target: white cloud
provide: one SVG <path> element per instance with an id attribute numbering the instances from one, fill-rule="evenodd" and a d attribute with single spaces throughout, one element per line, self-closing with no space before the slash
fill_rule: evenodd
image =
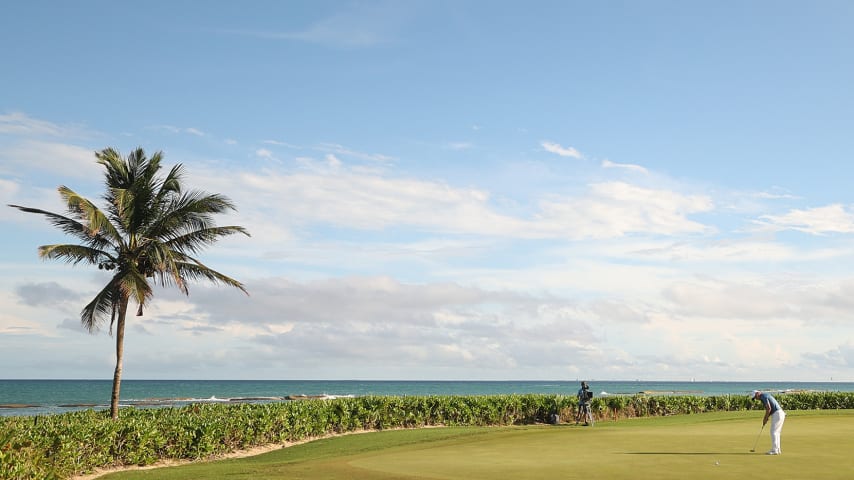
<path id="1" fill-rule="evenodd" d="M 802 356 L 816 369 L 824 372 L 831 371 L 840 371 L 838 370 L 849 371 L 854 367 L 854 345 L 849 339 L 846 343 L 824 352 L 816 353 L 806 353 Z"/>
<path id="2" fill-rule="evenodd" d="M 387 155 L 375 153 L 373 154 L 356 151 L 348 148 L 341 145 L 328 143 L 323 143 L 315 147 L 317 150 L 334 153 L 341 155 L 349 156 L 363 160 L 366 160 L 381 163 L 388 163 L 394 161 L 395 158 Z"/>
<path id="3" fill-rule="evenodd" d="M 854 215 L 844 206 L 840 204 L 833 204 L 828 206 L 805 209 L 794 209 L 783 215 L 763 215 L 757 222 L 766 229 L 777 231 L 792 230 L 818 235 L 830 233 L 854 233 Z"/>
<path id="4" fill-rule="evenodd" d="M 383 2 L 376 4 L 356 4 L 354 8 L 343 9 L 325 18 L 319 20 L 301 30 L 285 31 L 239 30 L 223 30 L 222 33 L 244 35 L 273 40 L 293 40 L 322 45 L 335 48 L 367 48 L 385 44 L 395 40 L 404 24 L 411 15 L 410 6 L 396 2 Z"/>
<path id="5" fill-rule="evenodd" d="M 171 125 L 166 124 L 162 125 L 153 125 L 146 128 L 153 130 L 161 130 L 176 134 L 189 134 L 195 136 L 206 136 L 206 133 L 196 128 L 192 127 L 179 127 Z"/>
<path id="6" fill-rule="evenodd" d="M 545 141 L 540 144 L 547 151 L 565 157 L 570 157 L 578 159 L 584 159 L 583 155 L 579 151 L 572 147 L 564 147 L 559 144 L 551 142 Z"/>
<path id="7" fill-rule="evenodd" d="M 23 113 L 17 112 L 12 112 L 5 114 L 0 114 L 0 134 L 6 134 L 24 136 L 33 136 L 40 137 L 44 136 L 55 137 L 66 137 L 74 135 L 82 135 L 83 133 L 79 128 L 64 126 L 51 122 L 33 118 Z"/>
<path id="8" fill-rule="evenodd" d="M 0 339 L 5 336 L 20 336 L 53 337 L 57 336 L 56 327 L 56 322 L 50 314 L 44 314 L 51 309 L 43 308 L 35 308 L 22 304 L 17 296 L 4 291 L 0 291 Z"/>
<path id="9" fill-rule="evenodd" d="M 255 151 L 255 155 L 261 158 L 268 159 L 272 159 L 274 158 L 272 150 L 261 148 Z"/>
<path id="10" fill-rule="evenodd" d="M 146 128 L 153 130 L 164 130 L 173 133 L 179 133 L 183 130 L 181 128 L 170 125 L 153 125 Z"/>
<path id="11" fill-rule="evenodd" d="M 792 246 L 777 242 L 752 240 L 725 240 L 705 241 L 690 243 L 686 242 L 674 243 L 654 243 L 627 245 L 623 253 L 626 257 L 643 258 L 650 260 L 658 260 L 692 262 L 732 262 L 736 263 L 755 262 L 785 262 L 795 260 L 818 260 L 850 255 L 854 250 L 831 249 L 803 251 Z"/>
<path id="12" fill-rule="evenodd" d="M 0 178 L 0 201 L 2 201 L 4 205 L 12 201 L 12 200 L 21 190 L 20 184 L 14 181 Z"/>
<path id="13" fill-rule="evenodd" d="M 25 140 L 8 147 L 0 147 L 0 166 L 0 173 L 8 175 L 17 174 L 23 171 L 34 171 L 74 178 L 83 178 L 90 179 L 100 177 L 102 168 L 97 164 L 93 150 L 70 144 L 32 140 Z"/>
<path id="14" fill-rule="evenodd" d="M 647 169 L 641 166 L 632 164 L 627 164 L 615 163 L 610 161 L 606 159 L 607 160 L 603 160 L 601 164 L 602 168 L 615 168 L 624 169 L 641 173 L 645 174 L 649 173 Z"/>
<path id="15" fill-rule="evenodd" d="M 195 326 L 218 327 L 204 329 L 209 335 L 238 324 L 243 330 L 238 332 L 248 341 L 273 347 L 280 352 L 278 361 L 286 364 L 301 363 L 308 356 L 314 359 L 333 358 L 353 364 L 379 366 L 393 359 L 397 365 L 416 366 L 428 360 L 432 368 L 450 367 L 462 363 L 476 368 L 493 369 L 499 366 L 521 365 L 531 367 L 554 361 L 571 363 L 574 350 L 598 341 L 592 327 L 578 317 L 574 308 L 560 300 L 539 298 L 511 292 L 490 291 L 453 284 L 405 284 L 387 277 L 353 277 L 298 283 L 279 278 L 260 279 L 247 285 L 252 294 L 251 299 L 225 295 L 217 288 L 197 288 L 193 296 L 196 318 L 206 319 Z"/>
<path id="16" fill-rule="evenodd" d="M 335 154 L 321 163 L 305 159 L 304 164 L 311 172 L 287 173 L 273 169 L 262 173 L 235 172 L 226 176 L 211 172 L 204 176 L 209 191 L 227 191 L 241 208 L 241 217 L 263 210 L 265 222 L 290 227 L 327 224 L 362 230 L 379 230 L 389 228 L 412 228 L 436 234 L 457 234 L 519 238 L 610 238 L 636 234 L 665 235 L 706 234 L 713 229 L 688 218 L 692 214 L 710 211 L 713 207 L 710 198 L 699 195 L 684 195 L 672 191 L 643 188 L 620 182 L 593 184 L 583 195 L 568 198 L 554 197 L 540 200 L 531 216 L 521 217 L 502 212 L 498 205 L 493 203 L 489 192 L 472 188 L 458 188 L 442 183 L 415 179 L 399 178 L 347 169 Z M 269 155 L 264 149 L 259 155 Z"/>
<path id="17" fill-rule="evenodd" d="M 494 212 L 487 205 L 489 194 L 475 189 L 458 189 L 439 183 L 410 179 L 396 179 L 344 171 L 339 172 L 286 174 L 269 170 L 263 174 L 249 173 L 235 174 L 227 178 L 212 172 L 208 179 L 212 191 L 228 191 L 244 212 L 255 210 L 267 212 L 267 222 L 282 224 L 329 224 L 352 228 L 370 230 L 404 226 L 424 227 L 443 232 L 466 232 L 481 231 L 487 235 L 519 229 L 520 221 Z M 335 164 L 334 157 L 326 159 L 326 164 Z"/>
<path id="18" fill-rule="evenodd" d="M 300 146 L 292 144 L 285 142 L 274 140 L 264 140 L 262 143 L 271 145 L 282 146 L 294 149 L 303 149 Z"/>
<path id="19" fill-rule="evenodd" d="M 696 279 L 692 281 L 685 281 L 674 283 L 663 293 L 665 298 L 672 303 L 676 311 L 683 315 L 723 319 L 752 319 L 768 321 L 774 319 L 796 319 L 798 312 L 797 306 L 791 303 L 794 299 L 788 296 L 793 292 L 782 293 L 768 285 L 743 282 L 730 282 L 712 279 Z"/>
<path id="20" fill-rule="evenodd" d="M 799 197 L 790 193 L 784 193 L 770 192 L 764 191 L 762 192 L 757 192 L 753 194 L 754 197 L 762 199 L 776 200 L 780 199 L 791 200 L 799 199 Z"/>
<path id="21" fill-rule="evenodd" d="M 330 169 L 336 170 L 340 169 L 342 165 L 342 163 L 336 156 L 332 154 L 328 154 L 325 158 L 327 164 Z"/>
<path id="22" fill-rule="evenodd" d="M 674 282 L 663 291 L 663 298 L 669 301 L 674 312 L 695 318 L 710 318 L 732 321 L 754 321 L 762 325 L 775 325 L 782 335 L 789 329 L 796 331 L 804 325 L 850 325 L 854 319 L 850 313 L 854 307 L 854 279 L 845 277 L 832 279 L 804 277 L 777 274 L 752 278 L 742 275 L 732 279 L 700 278 L 688 279 Z"/>
<path id="23" fill-rule="evenodd" d="M 686 218 L 691 214 L 711 211 L 714 207 L 711 199 L 703 195 L 684 195 L 673 191 L 644 188 L 621 182 L 605 182 L 591 185 L 587 195 L 580 198 L 552 198 L 542 202 L 537 225 L 541 229 L 573 238 L 602 238 L 619 237 L 634 233 L 642 233 L 662 235 L 698 234 L 711 232 L 712 228 Z"/>

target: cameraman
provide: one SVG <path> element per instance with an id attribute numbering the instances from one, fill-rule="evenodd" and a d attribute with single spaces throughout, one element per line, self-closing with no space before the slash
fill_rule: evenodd
<path id="1" fill-rule="evenodd" d="M 576 417 L 576 426 L 582 418 L 584 418 L 585 424 L 583 425 L 588 426 L 593 424 L 593 419 L 590 407 L 590 402 L 593 396 L 593 395 L 589 388 L 588 384 L 584 381 L 581 382 L 581 387 L 578 391 L 577 396 L 579 405 Z"/>

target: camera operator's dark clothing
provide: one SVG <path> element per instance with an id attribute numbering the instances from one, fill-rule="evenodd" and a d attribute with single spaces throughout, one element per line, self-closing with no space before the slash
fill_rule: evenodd
<path id="1" fill-rule="evenodd" d="M 582 418 L 585 420 L 585 425 L 593 425 L 593 417 L 590 406 L 592 397 L 593 395 L 589 387 L 586 382 L 582 382 L 581 387 L 578 391 L 577 396 L 579 408 L 578 408 L 576 416 L 576 426 Z"/>
<path id="2" fill-rule="evenodd" d="M 577 394 L 579 405 L 586 405 L 590 403 L 590 396 L 588 395 L 589 389 L 585 388 L 580 388 Z"/>

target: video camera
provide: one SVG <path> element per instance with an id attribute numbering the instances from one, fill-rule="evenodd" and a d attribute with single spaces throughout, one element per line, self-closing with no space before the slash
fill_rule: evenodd
<path id="1" fill-rule="evenodd" d="M 585 401 L 588 401 L 593 400 L 593 392 L 590 391 L 590 387 L 586 385 L 584 385 L 581 389 L 581 399 Z"/>

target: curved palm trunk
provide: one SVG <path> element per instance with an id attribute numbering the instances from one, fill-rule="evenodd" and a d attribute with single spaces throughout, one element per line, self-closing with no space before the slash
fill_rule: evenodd
<path id="1" fill-rule="evenodd" d="M 125 321 L 129 299 L 125 296 L 121 301 L 119 307 L 116 332 L 116 365 L 114 374 L 111 401 L 111 416 L 113 420 L 117 420 L 119 416 L 119 409 L 120 389 L 123 358 L 123 343 L 125 327 Z"/>

